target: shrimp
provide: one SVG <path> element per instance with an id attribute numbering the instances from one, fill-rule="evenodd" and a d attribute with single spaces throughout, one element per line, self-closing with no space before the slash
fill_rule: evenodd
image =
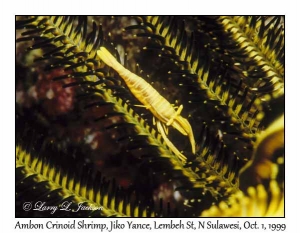
<path id="1" fill-rule="evenodd" d="M 135 74 L 131 72 L 120 64 L 112 54 L 104 47 L 100 47 L 100 48 L 97 52 L 97 54 L 102 61 L 107 65 L 115 70 L 125 82 L 128 87 L 132 93 L 147 109 L 151 111 L 153 115 L 157 118 L 157 124 L 158 130 L 161 134 L 169 148 L 182 160 L 186 161 L 186 157 L 179 152 L 178 150 L 167 137 L 164 128 L 162 127 L 162 123 L 167 126 L 171 126 L 178 130 L 182 134 L 189 137 L 192 149 L 192 153 L 195 154 L 195 141 L 192 129 L 187 119 L 183 118 L 180 114 L 183 108 L 183 105 L 180 105 L 176 111 L 171 104 L 162 96 L 148 83 L 143 79 Z"/>

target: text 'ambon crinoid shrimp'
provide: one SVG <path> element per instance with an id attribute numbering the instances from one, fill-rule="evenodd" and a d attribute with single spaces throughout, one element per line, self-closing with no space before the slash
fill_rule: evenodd
<path id="1" fill-rule="evenodd" d="M 166 126 L 171 126 L 178 130 L 181 133 L 188 136 L 191 144 L 192 149 L 192 153 L 195 154 L 195 142 L 193 132 L 190 124 L 187 119 L 183 118 L 180 114 L 183 108 L 183 105 L 180 105 L 176 111 L 171 104 L 162 96 L 148 83 L 143 79 L 122 66 L 108 50 L 101 46 L 97 53 L 97 54 L 102 61 L 107 65 L 113 68 L 117 72 L 125 82 L 130 90 L 133 94 L 145 107 L 151 111 L 153 115 L 157 118 L 157 124 L 158 130 L 162 135 L 166 143 L 169 147 L 181 160 L 186 161 L 186 157 L 178 151 L 178 150 L 173 144 L 167 137 L 162 124 L 166 124 Z"/>

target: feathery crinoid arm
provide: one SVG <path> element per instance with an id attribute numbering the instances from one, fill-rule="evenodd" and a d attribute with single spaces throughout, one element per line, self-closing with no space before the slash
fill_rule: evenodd
<path id="1" fill-rule="evenodd" d="M 104 211 L 69 213 L 65 212 L 63 217 L 78 216 L 185 217 L 198 217 L 206 210 L 217 208 L 215 212 L 206 212 L 205 216 L 235 216 L 245 215 L 277 216 L 282 209 L 283 202 L 284 172 L 283 145 L 276 146 L 276 142 L 282 142 L 282 129 L 258 140 L 262 131 L 267 132 L 269 124 L 277 114 L 282 114 L 284 107 L 284 17 L 276 16 L 259 17 L 245 16 L 141 16 L 129 17 L 91 16 L 87 17 L 65 16 L 18 16 L 16 24 L 16 134 L 20 135 L 16 140 L 16 217 L 38 216 L 51 217 L 47 212 L 26 213 L 21 209 L 24 200 L 44 198 L 51 203 L 66 200 L 79 201 L 104 207 Z M 146 108 L 139 108 L 141 97 L 133 95 L 122 78 L 128 76 L 135 78 L 135 74 L 150 85 L 171 104 L 184 107 L 174 110 L 189 122 L 195 138 L 195 155 L 192 154 L 190 139 L 170 127 L 167 137 L 177 150 L 186 157 L 186 165 L 181 162 L 152 124 L 153 114 Z M 166 122 L 186 124 L 185 120 L 170 116 Z M 34 129 L 42 138 L 37 144 L 29 129 Z M 248 202 L 260 207 L 256 214 Z M 246 163 L 250 166 L 243 173 L 239 173 Z M 134 88 L 141 90 L 143 85 Z M 126 55 L 123 63 L 123 51 Z M 111 49 L 112 43 L 117 47 Z"/>

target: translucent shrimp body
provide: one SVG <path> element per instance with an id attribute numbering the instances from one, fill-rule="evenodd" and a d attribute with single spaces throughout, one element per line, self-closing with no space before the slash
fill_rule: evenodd
<path id="1" fill-rule="evenodd" d="M 178 130 L 181 134 L 188 136 L 192 147 L 192 153 L 195 154 L 195 142 L 192 129 L 187 119 L 183 118 L 180 114 L 183 108 L 183 106 L 178 107 L 177 112 L 173 107 L 166 99 L 162 96 L 148 83 L 143 79 L 122 66 L 108 50 L 101 46 L 97 53 L 97 54 L 104 63 L 109 66 L 113 68 L 120 76 L 125 82 L 128 87 L 134 96 L 148 109 L 149 109 L 156 118 L 159 132 L 161 133 L 166 143 L 171 149 L 175 154 L 183 160 L 186 160 L 186 157 L 180 153 L 167 137 L 165 133 L 161 124 L 163 123 L 167 126 L 171 126 Z"/>

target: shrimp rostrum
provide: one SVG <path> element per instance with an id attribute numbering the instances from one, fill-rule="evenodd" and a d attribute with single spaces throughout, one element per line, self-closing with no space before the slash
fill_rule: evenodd
<path id="1" fill-rule="evenodd" d="M 181 153 L 178 150 L 168 138 L 165 131 L 163 126 L 171 126 L 178 130 L 181 134 L 188 136 L 191 144 L 192 149 L 192 153 L 195 154 L 195 142 L 193 132 L 190 124 L 187 119 L 183 118 L 180 114 L 183 108 L 183 105 L 180 105 L 177 110 L 162 96 L 148 83 L 143 79 L 135 74 L 131 72 L 120 64 L 112 54 L 104 47 L 100 47 L 100 48 L 97 52 L 97 54 L 102 61 L 107 65 L 113 68 L 120 76 L 125 82 L 128 87 L 132 93 L 146 108 L 152 112 L 156 119 L 158 130 L 161 134 L 169 148 L 183 161 L 186 162 L 186 157 Z"/>

